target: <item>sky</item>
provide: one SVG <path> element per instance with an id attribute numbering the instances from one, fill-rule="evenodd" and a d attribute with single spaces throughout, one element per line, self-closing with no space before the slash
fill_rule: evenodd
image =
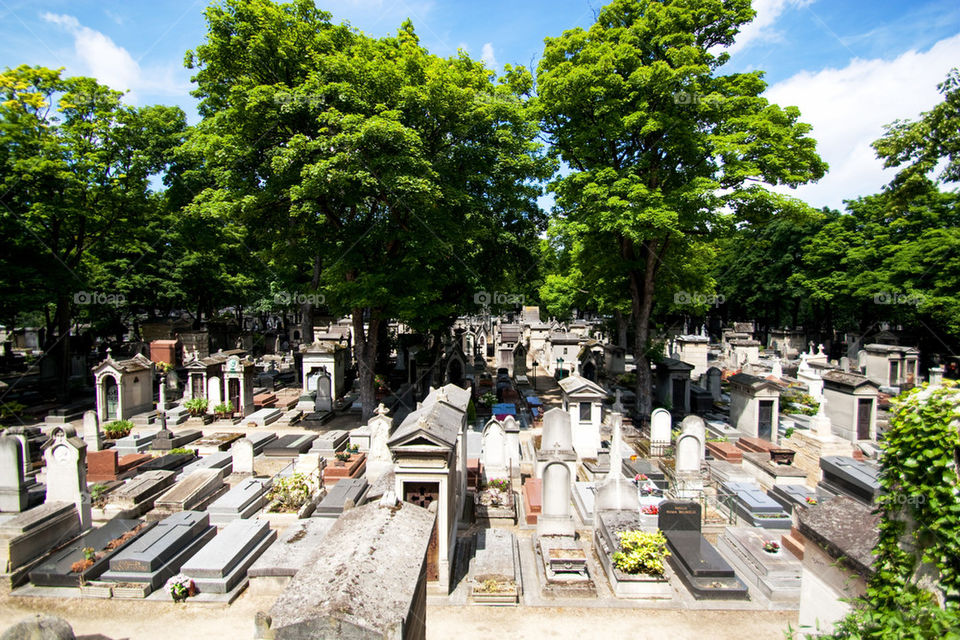
<path id="1" fill-rule="evenodd" d="M 775 103 L 800 107 L 803 121 L 811 123 L 821 156 L 830 164 L 830 171 L 820 182 L 786 191 L 817 207 L 843 208 L 843 201 L 879 191 L 892 177 L 875 156 L 870 143 L 882 135 L 884 125 L 899 119 L 914 119 L 940 101 L 937 87 L 951 67 L 960 67 L 960 3 L 955 0 L 754 0 L 757 18 L 743 29 L 729 50 L 732 56 L 721 72 L 764 70 L 769 86 L 765 95 Z M 182 107 L 192 122 L 197 122 L 196 102 L 190 95 L 190 71 L 183 66 L 185 52 L 201 43 L 205 35 L 204 9 L 210 0 L 0 0 L 0 68 L 26 64 L 66 68 L 67 74 L 92 76 L 113 88 L 128 91 L 125 99 L 132 104 L 175 104 Z M 507 64 L 535 66 L 542 52 L 544 37 L 557 36 L 567 29 L 590 26 L 601 0 L 491 0 L 467 2 L 450 0 L 317 0 L 320 7 L 331 12 L 336 22 L 347 22 L 372 35 L 393 34 L 405 18 L 411 18 L 424 46 L 437 55 L 451 55 L 462 48 L 497 70 Z"/>

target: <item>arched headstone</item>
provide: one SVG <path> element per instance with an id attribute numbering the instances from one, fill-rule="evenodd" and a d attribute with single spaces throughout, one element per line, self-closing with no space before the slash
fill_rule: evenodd
<path id="1" fill-rule="evenodd" d="M 566 517 L 570 515 L 570 489 L 571 483 L 569 467 L 561 462 L 553 462 L 544 467 L 542 483 L 542 515 L 548 517 Z"/>
<path id="2" fill-rule="evenodd" d="M 572 431 L 570 413 L 558 407 L 546 411 L 543 418 L 543 427 L 541 441 L 541 450 L 557 450 L 568 451 L 573 449 L 572 440 Z"/>

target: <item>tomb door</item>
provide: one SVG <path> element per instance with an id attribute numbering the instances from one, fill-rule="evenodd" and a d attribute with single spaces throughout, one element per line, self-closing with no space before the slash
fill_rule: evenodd
<path id="1" fill-rule="evenodd" d="M 206 398 L 206 394 L 204 388 L 204 381 L 202 375 L 190 375 L 191 397 L 194 398 Z"/>
<path id="2" fill-rule="evenodd" d="M 430 504 L 439 498 L 439 484 L 434 482 L 405 482 L 403 488 L 404 500 L 411 503 L 424 508 L 429 508 Z M 439 576 L 439 550 L 437 525 L 435 521 L 427 552 L 427 567 L 426 572 L 428 581 L 436 581 Z"/>
<path id="3" fill-rule="evenodd" d="M 592 381 L 596 381 L 596 366 L 592 361 L 588 361 L 583 367 L 583 377 L 587 379 Z"/>
<path id="4" fill-rule="evenodd" d="M 228 400 L 234 411 L 240 411 L 240 380 L 237 378 L 230 378 L 228 381 Z"/>
<path id="5" fill-rule="evenodd" d="M 773 412 L 773 400 L 759 400 L 758 425 L 758 437 L 769 440 L 771 439 L 772 432 Z"/>
<path id="6" fill-rule="evenodd" d="M 105 420 L 114 420 L 118 419 L 119 395 L 119 388 L 116 379 L 112 376 L 108 375 L 104 379 L 103 385 L 104 393 Z"/>
<path id="7" fill-rule="evenodd" d="M 890 361 L 890 372 L 889 383 L 891 386 L 895 386 L 899 384 L 899 361 Z"/>
<path id="8" fill-rule="evenodd" d="M 683 379 L 675 378 L 672 381 L 672 405 L 673 409 L 686 409 L 685 392 L 686 383 Z"/>
<path id="9" fill-rule="evenodd" d="M 873 407 L 873 403 L 872 399 L 858 399 L 857 429 L 857 436 L 858 440 L 870 440 L 870 421 Z"/>

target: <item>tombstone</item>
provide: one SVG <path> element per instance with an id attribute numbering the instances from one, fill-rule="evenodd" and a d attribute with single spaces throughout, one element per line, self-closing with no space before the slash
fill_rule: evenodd
<path id="1" fill-rule="evenodd" d="M 101 450 L 102 446 L 102 439 L 99 427 L 99 421 L 97 417 L 96 411 L 90 410 L 83 413 L 83 438 L 86 443 L 89 452 L 96 452 Z"/>
<path id="2" fill-rule="evenodd" d="M 941 386 L 944 372 L 944 367 L 940 366 L 935 367 L 930 367 L 928 370 L 928 381 L 930 386 Z"/>
<path id="3" fill-rule="evenodd" d="M 537 536 L 574 536 L 574 524 L 571 511 L 571 498 L 570 494 L 572 478 L 568 466 L 558 459 L 547 464 L 543 470 L 542 487 L 542 511 L 538 520 Z"/>
<path id="4" fill-rule="evenodd" d="M 316 392 L 314 409 L 315 413 L 332 411 L 333 407 L 331 391 L 331 379 L 329 374 L 324 370 L 317 379 L 316 384 Z"/>
<path id="5" fill-rule="evenodd" d="M 248 438 L 243 438 L 236 441 L 231 448 L 233 463 L 233 473 L 242 474 L 254 474 L 254 443 Z"/>
<path id="6" fill-rule="evenodd" d="M 267 495 L 273 485 L 273 478 L 247 478 L 237 484 L 225 494 L 212 503 L 207 509 L 211 523 L 218 525 L 224 525 L 236 519 L 248 519 L 257 513 L 267 502 Z"/>
<path id="7" fill-rule="evenodd" d="M 208 413 L 212 413 L 214 408 L 222 403 L 221 379 L 217 376 L 210 376 L 207 383 L 208 401 Z"/>
<path id="8" fill-rule="evenodd" d="M 663 408 L 656 408 L 651 415 L 650 437 L 651 451 L 651 455 L 658 456 L 663 455 L 664 451 L 670 444 L 672 436 L 672 417 L 670 412 Z"/>
<path id="9" fill-rule="evenodd" d="M 508 476 L 506 465 L 506 433 L 500 422 L 495 419 L 491 419 L 484 428 L 482 455 L 485 479 L 503 478 Z"/>
<path id="10" fill-rule="evenodd" d="M 229 524 L 208 544 L 182 566 L 181 573 L 192 579 L 199 593 L 210 593 L 225 594 L 230 592 L 244 580 L 248 569 L 276 539 L 277 533 L 271 530 L 268 521 L 252 520 L 235 520 Z"/>
<path id="11" fill-rule="evenodd" d="M 573 449 L 572 440 L 571 418 L 569 413 L 560 408 L 552 408 L 544 414 L 541 444 L 541 451 L 569 451 Z"/>
<path id="12" fill-rule="evenodd" d="M 367 466 L 365 474 L 371 483 L 393 469 L 393 458 L 387 445 L 392 431 L 393 419 L 389 417 L 387 408 L 381 403 L 377 408 L 374 415 L 368 422 L 370 442 L 367 454 Z"/>
<path id="13" fill-rule="evenodd" d="M 68 437 L 65 430 L 56 428 L 51 439 L 43 448 L 46 465 L 46 502 L 67 502 L 75 504 L 80 516 L 81 529 L 85 530 L 89 528 L 92 520 L 90 494 L 87 488 L 86 475 L 86 443 L 75 436 Z"/>
<path id="14" fill-rule="evenodd" d="M 11 436 L 0 436 L 0 512 L 20 512 L 26 509 L 28 505 L 28 494 L 24 476 L 23 450 L 20 440 Z"/>
<path id="15" fill-rule="evenodd" d="M 686 472 L 699 472 L 704 456 L 705 435 L 706 429 L 703 420 L 697 416 L 687 416 L 682 423 L 682 431 L 677 441 L 676 452 L 676 469 L 677 473 Z"/>
<path id="16" fill-rule="evenodd" d="M 707 390 L 711 395 L 714 401 L 720 401 L 722 394 L 721 382 L 722 382 L 722 371 L 716 367 L 710 367 L 704 375 L 705 379 L 705 386 Z"/>

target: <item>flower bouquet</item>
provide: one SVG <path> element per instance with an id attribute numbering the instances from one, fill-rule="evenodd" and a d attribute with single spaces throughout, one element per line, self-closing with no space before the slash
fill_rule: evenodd
<path id="1" fill-rule="evenodd" d="M 779 542 L 772 541 L 766 541 L 763 546 L 763 550 L 768 553 L 774 554 L 779 552 L 780 548 Z"/>
<path id="2" fill-rule="evenodd" d="M 182 574 L 179 574 L 169 579 L 167 583 L 167 588 L 174 602 L 184 602 L 188 597 L 196 594 L 196 588 L 194 582 L 189 577 Z"/>

